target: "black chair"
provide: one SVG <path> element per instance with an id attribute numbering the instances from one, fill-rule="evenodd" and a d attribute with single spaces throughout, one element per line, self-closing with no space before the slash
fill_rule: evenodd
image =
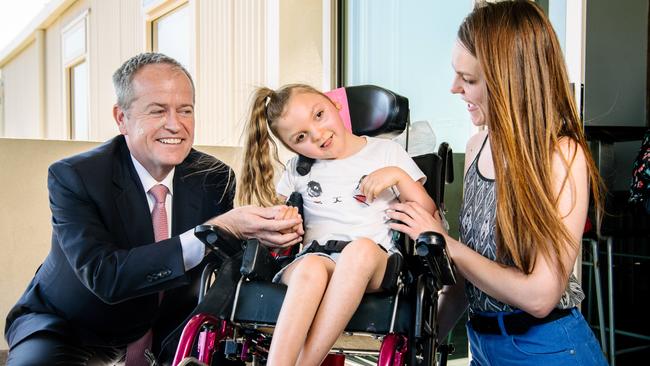
<path id="1" fill-rule="evenodd" d="M 323 365 L 342 365 L 345 357 L 371 359 L 379 365 L 434 365 L 436 361 L 437 322 L 436 317 L 438 293 L 442 286 L 455 283 L 454 271 L 447 256 L 443 237 L 435 233 L 423 233 L 415 243 L 403 238 L 399 245 L 403 255 L 393 254 L 389 259 L 382 287 L 385 292 L 365 295 L 359 307 Z M 264 364 L 272 334 L 285 294 L 286 286 L 269 281 L 281 267 L 280 261 L 272 256 L 255 238 L 245 242 L 240 277 L 235 290 L 234 302 L 225 319 L 219 319 L 216 314 L 198 314 L 189 321 L 184 330 L 177 351 L 174 366 L 184 357 L 193 356 L 208 364 L 217 349 L 221 358 Z M 357 134 L 374 135 L 385 132 L 402 131 L 408 127 L 409 121 L 408 99 L 380 87 L 367 85 L 344 88 L 343 93 L 347 100 L 352 131 Z M 453 181 L 451 158 L 452 154 L 448 144 L 442 143 L 438 152 L 417 157 L 415 161 L 427 176 L 426 189 L 440 208 L 444 209 L 444 185 Z M 223 242 L 214 228 L 200 225 L 196 232 L 208 246 L 217 246 Z M 309 170 L 313 161 L 301 157 L 301 169 Z M 211 267 L 205 274 L 203 288 L 207 288 L 207 278 L 215 274 Z M 299 204 L 300 197 L 291 196 L 289 204 Z"/>

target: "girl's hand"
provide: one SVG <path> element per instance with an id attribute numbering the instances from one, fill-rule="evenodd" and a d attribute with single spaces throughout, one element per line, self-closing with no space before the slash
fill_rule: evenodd
<path id="1" fill-rule="evenodd" d="M 300 218 L 299 212 L 297 207 L 289 206 L 282 206 L 276 215 L 274 219 L 277 220 L 286 220 L 296 218 Z M 304 234 L 301 223 L 294 226 L 286 229 L 280 230 L 280 233 L 284 234 L 296 232 L 300 235 Z"/>
<path id="2" fill-rule="evenodd" d="M 444 236 L 448 235 L 437 209 L 433 215 L 429 214 L 421 205 L 416 202 L 408 202 L 406 203 L 398 203 L 392 204 L 386 213 L 389 218 L 398 221 L 402 223 L 389 222 L 389 226 L 393 229 L 404 233 L 414 240 L 423 232 L 428 231 L 438 232 Z"/>
<path id="3" fill-rule="evenodd" d="M 365 195 L 368 203 L 372 202 L 379 194 L 388 188 L 397 185 L 400 181 L 402 179 L 408 178 L 407 174 L 400 168 L 392 166 L 388 166 L 377 170 L 364 177 L 360 182 L 359 189 L 363 195 Z"/>

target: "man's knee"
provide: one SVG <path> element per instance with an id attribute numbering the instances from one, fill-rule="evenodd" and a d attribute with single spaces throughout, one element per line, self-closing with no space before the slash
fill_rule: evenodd
<path id="1" fill-rule="evenodd" d="M 67 348 L 58 335 L 52 333 L 40 332 L 29 336 L 21 341 L 10 349 L 7 364 L 9 366 L 36 365 L 43 365 L 54 364 L 65 360 L 57 359 L 61 354 L 62 349 Z"/>
<path id="2" fill-rule="evenodd" d="M 10 349 L 7 362 L 7 366 L 70 365 L 108 365 L 120 360 L 123 355 L 122 351 L 115 349 L 99 349 L 84 347 L 61 335 L 51 332 L 37 332 L 24 339 Z"/>

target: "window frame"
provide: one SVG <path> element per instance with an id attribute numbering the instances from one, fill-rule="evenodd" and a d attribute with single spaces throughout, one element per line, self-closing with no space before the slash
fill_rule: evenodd
<path id="1" fill-rule="evenodd" d="M 92 128 L 90 121 L 90 73 L 89 50 L 89 9 L 87 9 L 71 20 L 61 31 L 61 53 L 63 77 L 65 87 L 65 110 L 66 132 L 67 138 L 71 140 L 86 141 L 90 140 Z M 87 136 L 80 137 L 75 135 L 75 126 L 76 122 L 74 118 L 75 114 L 73 75 L 75 67 L 86 62 L 87 71 L 86 84 L 86 89 L 88 93 L 86 101 L 87 121 Z M 72 37 L 80 30 L 83 34 L 82 46 L 78 52 L 70 55 L 66 54 L 66 43 L 72 41 Z"/>
<path id="2" fill-rule="evenodd" d="M 155 27 L 157 21 L 185 6 L 187 6 L 190 16 L 190 23 L 191 27 L 189 36 L 190 40 L 189 45 L 189 58 L 188 65 L 182 65 L 193 75 L 196 69 L 197 51 L 197 36 L 196 1 L 190 0 L 143 0 L 142 8 L 143 6 L 145 33 L 145 49 L 151 52 L 157 52 L 158 47 L 157 43 Z"/>

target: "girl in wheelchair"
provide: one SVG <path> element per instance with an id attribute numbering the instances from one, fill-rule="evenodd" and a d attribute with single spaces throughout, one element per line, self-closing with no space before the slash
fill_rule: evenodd
<path id="1" fill-rule="evenodd" d="M 294 190 L 302 195 L 304 207 L 304 250 L 273 279 L 288 286 L 269 352 L 267 365 L 318 365 L 325 357 L 349 321 L 365 293 L 379 291 L 389 253 L 396 252 L 386 215 L 389 205 L 397 201 L 416 201 L 432 214 L 436 206 L 423 187 L 424 175 L 400 145 L 389 140 L 355 135 L 345 127 L 337 105 L 324 94 L 307 85 L 292 84 L 276 91 L 263 87 L 256 91 L 247 128 L 248 137 L 245 146 L 245 157 L 238 197 L 241 204 L 253 203 L 268 206 L 283 202 Z M 278 163 L 277 148 L 268 130 L 289 150 L 315 160 L 311 170 L 304 176 L 296 172 L 297 157 L 290 160 L 276 188 L 273 184 L 274 160 Z M 289 207 L 279 216 L 288 217 L 298 215 L 297 209 Z"/>

